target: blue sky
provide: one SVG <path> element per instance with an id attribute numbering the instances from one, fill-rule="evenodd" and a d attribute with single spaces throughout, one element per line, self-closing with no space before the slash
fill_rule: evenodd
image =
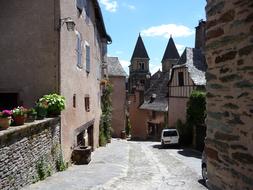
<path id="1" fill-rule="evenodd" d="M 200 19 L 205 19 L 205 13 L 204 9 L 206 4 L 206 0 L 99 0 L 103 15 L 104 20 L 108 34 L 112 37 L 113 43 L 108 46 L 108 55 L 118 57 L 124 69 L 128 74 L 128 68 L 130 61 L 137 39 L 140 32 L 150 58 L 150 69 L 151 73 L 156 72 L 161 66 L 161 60 L 165 50 L 170 35 L 171 33 L 180 54 L 186 46 L 189 47 L 194 47 L 195 33 L 195 27 L 197 26 Z"/>

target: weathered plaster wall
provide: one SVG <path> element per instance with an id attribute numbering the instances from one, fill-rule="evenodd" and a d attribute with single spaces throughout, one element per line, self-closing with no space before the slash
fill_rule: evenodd
<path id="1" fill-rule="evenodd" d="M 90 16 L 87 17 L 84 9 L 82 15 L 79 15 L 76 5 L 76 1 L 61 0 L 61 18 L 71 17 L 74 21 L 76 25 L 74 29 L 82 35 L 82 61 L 83 67 L 79 68 L 77 65 L 77 36 L 75 31 L 68 31 L 65 23 L 61 29 L 61 46 L 60 50 L 61 58 L 60 62 L 61 68 L 61 73 L 60 90 L 62 95 L 66 97 L 66 108 L 62 113 L 62 143 L 65 159 L 69 160 L 71 156 L 71 153 L 75 145 L 76 137 L 75 130 L 90 121 L 94 121 L 93 130 L 94 148 L 98 147 L 99 123 L 101 111 L 100 102 L 100 76 L 101 72 L 100 67 L 102 63 L 101 58 L 101 40 L 98 34 L 99 34 L 96 27 L 96 21 L 91 0 L 89 4 Z M 86 51 L 85 46 L 90 45 L 90 72 L 86 72 Z M 86 96 L 90 96 L 90 110 L 88 113 L 85 109 L 85 104 L 84 100 Z M 76 107 L 73 107 L 73 96 L 76 95 Z"/>
<path id="2" fill-rule="evenodd" d="M 148 111 L 139 109 L 139 93 L 137 92 L 135 92 L 135 94 L 129 96 L 130 105 L 129 106 L 129 117 L 131 125 L 131 135 L 133 139 L 146 139 L 148 130 L 147 123 Z"/>
<path id="3" fill-rule="evenodd" d="M 178 120 L 181 120 L 184 124 L 186 121 L 186 115 L 187 103 L 189 99 L 187 97 L 185 98 L 181 97 L 175 98 L 177 97 L 170 97 L 169 100 L 169 113 L 168 115 L 169 127 L 175 127 Z"/>
<path id="4" fill-rule="evenodd" d="M 59 56 L 58 51 L 58 35 L 59 33 L 57 29 L 59 21 L 59 5 L 58 0 L 53 1 L 51 0 L 24 0 L 20 1 L 12 0 L 0 1 L 0 8 L 1 6 L 0 17 L 1 20 L 0 25 L 1 30 L 0 47 L 0 93 L 19 93 L 19 104 L 23 104 L 25 106 L 33 106 L 35 101 L 43 95 L 52 92 L 58 92 L 58 60 Z"/>
<path id="5" fill-rule="evenodd" d="M 252 126 L 253 120 L 253 4 L 252 0 L 231 0 L 227 1 L 221 0 L 207 0 L 206 12 L 207 14 L 207 28 L 206 57 L 208 65 L 207 80 L 207 131 L 206 150 L 208 157 L 208 173 L 210 188 L 217 190 L 224 190 L 253 189 L 253 130 Z"/>
<path id="6" fill-rule="evenodd" d="M 112 109 L 113 107 L 112 114 L 112 126 L 113 132 L 112 136 L 115 137 L 121 137 L 121 131 L 124 130 L 125 130 L 126 118 L 126 113 L 125 115 L 126 107 L 126 98 L 125 81 L 125 77 L 115 76 L 109 76 L 109 79 L 113 86 L 112 99 Z"/>
<path id="7" fill-rule="evenodd" d="M 55 118 L 53 119 L 46 119 L 41 121 L 37 121 L 26 125 L 8 128 L 8 130 L 0 131 L 0 190 L 14 190 L 19 189 L 24 186 L 35 182 L 38 180 L 38 173 L 37 166 L 39 162 L 43 159 L 44 166 L 48 167 L 53 174 L 56 170 L 56 162 L 60 152 L 60 118 Z"/>

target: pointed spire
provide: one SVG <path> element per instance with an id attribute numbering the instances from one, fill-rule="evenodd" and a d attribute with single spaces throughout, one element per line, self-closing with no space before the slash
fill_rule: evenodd
<path id="1" fill-rule="evenodd" d="M 134 58 L 145 58 L 149 59 L 149 57 L 146 50 L 145 46 L 141 37 L 140 32 L 139 34 L 135 48 L 132 56 L 131 60 Z"/>
<path id="2" fill-rule="evenodd" d="M 179 59 L 180 57 L 176 47 L 174 41 L 172 37 L 172 35 L 170 35 L 170 38 L 167 45 L 162 61 L 162 62 L 167 59 Z"/>

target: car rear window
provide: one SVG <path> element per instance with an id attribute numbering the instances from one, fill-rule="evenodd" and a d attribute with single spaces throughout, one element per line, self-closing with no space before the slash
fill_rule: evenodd
<path id="1" fill-rule="evenodd" d="M 177 132 L 175 131 L 164 131 L 163 135 L 164 137 L 173 136 L 178 136 Z"/>

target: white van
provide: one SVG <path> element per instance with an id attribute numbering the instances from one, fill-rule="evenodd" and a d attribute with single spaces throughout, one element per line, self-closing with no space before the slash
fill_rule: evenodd
<path id="1" fill-rule="evenodd" d="M 178 144 L 179 140 L 179 135 L 177 129 L 172 128 L 170 129 L 163 129 L 161 135 L 161 144 L 162 146 L 170 144 Z"/>

